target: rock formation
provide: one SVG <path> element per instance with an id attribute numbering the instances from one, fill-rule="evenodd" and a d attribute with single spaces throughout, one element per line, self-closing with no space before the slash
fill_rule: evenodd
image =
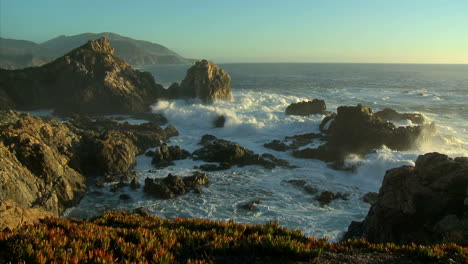
<path id="1" fill-rule="evenodd" d="M 187 193 L 192 190 L 199 192 L 199 188 L 203 185 L 208 184 L 208 177 L 206 173 L 195 172 L 192 176 L 182 177 L 170 174 L 166 177 L 162 179 L 158 179 L 146 178 L 145 181 L 144 191 L 149 194 L 154 196 L 158 198 L 168 199 L 176 197 Z"/>
<path id="2" fill-rule="evenodd" d="M 311 100 L 313 101 L 304 101 L 290 104 L 286 109 L 285 112 L 288 115 L 296 115 L 305 116 L 315 114 L 325 114 L 326 112 L 326 105 L 324 100 L 316 99 Z"/>
<path id="3" fill-rule="evenodd" d="M 24 208 L 20 206 L 12 200 L 7 200 L 0 203 L 0 231 L 12 230 L 24 224 L 32 224 L 40 219 L 54 216 L 53 214 L 42 209 L 38 208 Z"/>
<path id="4" fill-rule="evenodd" d="M 216 101 L 229 101 L 233 99 L 233 96 L 231 90 L 231 79 L 228 73 L 215 64 L 206 60 L 198 61 L 188 70 L 185 78 L 180 85 L 175 83 L 170 86 L 166 92 L 168 98 L 199 98 L 205 103 L 212 103 Z"/>
<path id="5" fill-rule="evenodd" d="M 146 123 L 139 125 L 131 125 L 127 123 L 119 123 L 108 118 L 101 118 L 94 120 L 87 118 L 76 118 L 64 124 L 52 119 L 35 117 L 28 114 L 23 114 L 10 110 L 2 110 L 0 114 L 0 180 L 1 186 L 0 201 L 12 200 L 25 209 L 34 208 L 43 209 L 58 217 L 67 208 L 77 203 L 83 195 L 86 189 L 86 176 L 98 174 L 103 175 L 116 175 L 127 174 L 134 164 L 136 155 L 141 154 L 148 148 L 155 147 L 168 140 L 167 132 L 154 123 Z M 175 128 L 167 130 L 172 134 L 176 132 Z"/>
<path id="6" fill-rule="evenodd" d="M 152 163 L 157 167 L 166 167 L 174 164 L 173 160 L 180 160 L 188 158 L 191 154 L 187 151 L 183 149 L 182 149 L 178 146 L 168 146 L 168 145 L 164 143 L 157 149 L 156 150 L 153 156 Z"/>
<path id="7" fill-rule="evenodd" d="M 386 108 L 382 110 L 375 113 L 374 115 L 384 120 L 393 121 L 410 120 L 412 123 L 417 124 L 422 124 L 426 121 L 425 120 L 424 116 L 418 113 L 398 113 L 398 112 L 394 110 L 389 108 Z"/>
<path id="8" fill-rule="evenodd" d="M 434 132 L 434 125 L 398 127 L 391 123 L 383 120 L 373 114 L 371 109 L 360 105 L 354 106 L 342 106 L 337 109 L 337 114 L 325 118 L 322 122 L 321 128 L 325 135 L 324 139 L 328 142 L 315 149 L 310 148 L 294 151 L 293 155 L 300 158 L 309 158 L 320 159 L 326 161 L 339 161 L 344 159 L 347 155 L 352 154 L 364 155 L 375 149 L 380 148 L 384 145 L 391 149 L 400 151 L 409 149 L 417 145 L 419 139 L 423 138 L 427 133 L 430 134 Z"/>
<path id="9" fill-rule="evenodd" d="M 149 105 L 155 102 L 162 95 L 163 87 L 155 83 L 151 73 L 136 71 L 127 63 L 114 55 L 114 50 L 107 39 L 103 38 L 97 40 L 93 40 L 59 58 L 52 62 L 40 67 L 28 68 L 20 70 L 6 70 L 0 69 L 0 94 L 4 93 L 11 99 L 6 102 L 15 109 L 54 109 L 58 112 L 65 113 L 90 113 L 94 114 L 113 113 L 124 113 L 143 112 L 149 110 Z M 0 107 L 6 104 L 5 102 L 0 102 Z"/>
<path id="10" fill-rule="evenodd" d="M 437 153 L 428 153 L 417 158 L 415 166 L 403 166 L 389 170 L 386 173 L 376 201 L 371 207 L 367 216 L 363 222 L 352 222 L 344 239 L 354 237 L 364 237 L 372 242 L 417 243 L 426 244 L 454 242 L 464 246 L 468 245 L 468 158 L 458 158 L 452 159 L 445 155 Z"/>
<path id="11" fill-rule="evenodd" d="M 260 165 L 266 168 L 285 167 L 293 168 L 287 161 L 279 159 L 270 154 L 259 155 L 243 147 L 236 143 L 225 140 L 219 139 L 211 135 L 204 135 L 201 140 L 202 148 L 195 150 L 192 154 L 194 160 L 202 160 L 208 162 L 219 162 L 224 166 L 219 166 L 220 169 L 227 169 L 234 165 L 242 166 L 251 165 Z M 210 167 L 210 170 L 214 167 Z"/>

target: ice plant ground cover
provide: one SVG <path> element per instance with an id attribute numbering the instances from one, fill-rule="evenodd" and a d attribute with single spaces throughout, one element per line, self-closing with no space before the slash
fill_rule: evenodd
<path id="1" fill-rule="evenodd" d="M 418 245 L 373 244 L 363 240 L 358 240 L 330 243 L 325 239 L 304 236 L 300 231 L 280 227 L 278 222 L 271 222 L 264 224 L 241 224 L 230 221 L 226 222 L 201 219 L 166 219 L 154 216 L 143 216 L 122 211 L 107 211 L 104 215 L 88 220 L 79 220 L 59 218 L 48 218 L 35 225 L 24 226 L 13 231 L 0 233 L 0 263 L 152 263 L 234 263 L 238 262 L 273 263 L 315 263 L 316 259 L 334 255 L 348 255 L 371 254 L 393 256 L 414 262 L 465 263 L 468 256 L 468 248 L 452 244 L 426 246 Z"/>

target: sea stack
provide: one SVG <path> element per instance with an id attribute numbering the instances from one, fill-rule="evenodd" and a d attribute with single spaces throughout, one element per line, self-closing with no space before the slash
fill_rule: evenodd
<path id="1" fill-rule="evenodd" d="M 196 62 L 192 67 L 188 69 L 186 76 L 180 85 L 176 83 L 172 84 L 167 91 L 169 98 L 199 98 L 205 103 L 210 104 L 216 101 L 230 101 L 234 99 L 231 90 L 231 78 L 228 73 L 215 64 L 206 60 L 202 60 Z"/>

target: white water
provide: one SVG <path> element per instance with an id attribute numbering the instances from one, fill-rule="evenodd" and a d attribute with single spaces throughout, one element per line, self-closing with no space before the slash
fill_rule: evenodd
<path id="1" fill-rule="evenodd" d="M 442 90 L 421 88 L 411 90 L 382 88 L 322 87 L 307 83 L 302 76 L 286 75 L 286 79 L 294 77 L 293 84 L 284 91 L 280 86 L 272 87 L 266 81 L 256 80 L 255 89 L 242 89 L 254 82 L 257 75 L 241 75 L 237 84 L 233 75 L 234 101 L 203 105 L 196 101 L 187 102 L 182 100 L 162 101 L 153 106 L 153 112 L 163 113 L 180 132 L 180 136 L 171 139 L 171 143 L 192 152 L 201 146 L 197 144 L 203 134 L 211 134 L 220 138 L 236 142 L 257 153 L 270 153 L 300 167 L 295 169 L 280 168 L 268 170 L 258 166 L 235 167 L 229 170 L 209 173 L 210 183 L 200 195 L 192 193 L 169 200 L 161 200 L 145 195 L 142 189 L 135 191 L 125 188 L 116 193 L 109 192 L 108 188 L 100 189 L 91 187 L 88 194 L 79 205 L 68 210 L 65 215 L 71 217 L 89 217 L 105 210 L 122 208 L 127 209 L 143 206 L 156 215 L 166 217 L 192 217 L 255 223 L 277 220 L 284 226 L 302 230 L 306 235 L 327 236 L 332 240 L 338 239 L 352 220 L 363 220 L 370 206 L 359 199 L 368 191 L 378 191 L 386 170 L 403 165 L 412 165 L 419 154 L 436 151 L 453 156 L 468 156 L 468 145 L 466 112 L 468 98 L 464 90 Z M 331 170 L 322 161 L 293 158 L 289 152 L 279 152 L 262 147 L 264 143 L 287 136 L 314 132 L 319 133 L 318 126 L 323 117 L 319 115 L 306 117 L 284 115 L 284 109 L 291 103 L 320 97 L 325 100 L 329 111 L 335 111 L 338 106 L 362 103 L 376 110 L 389 106 L 398 111 L 420 112 L 431 122 L 435 122 L 438 129 L 437 134 L 412 151 L 398 152 L 383 148 L 362 158 L 350 157 L 349 162 L 361 162 L 360 167 L 355 173 Z M 148 157 L 139 156 L 136 168 L 141 184 L 146 177 L 165 177 L 169 173 L 183 176 L 192 174 L 194 167 L 205 163 L 189 160 L 177 161 L 175 166 L 150 172 L 153 168 Z M 301 179 L 321 190 L 350 193 L 349 201 L 337 200 L 326 206 L 320 206 L 313 196 L 285 182 L 291 179 Z M 238 205 L 258 198 L 263 202 L 258 205 L 258 211 L 251 212 L 239 209 Z M 225 115 L 226 121 L 224 128 L 213 128 L 212 122 L 219 115 Z M 125 192 L 133 198 L 128 201 L 122 201 L 117 196 Z M 400 125 L 412 125 L 409 121 Z M 141 122 L 137 120 L 128 120 L 132 122 Z"/>

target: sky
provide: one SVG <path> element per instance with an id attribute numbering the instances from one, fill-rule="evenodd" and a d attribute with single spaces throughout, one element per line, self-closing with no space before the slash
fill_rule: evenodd
<path id="1" fill-rule="evenodd" d="M 40 43 L 60 35 L 72 35 L 89 32 L 111 32 L 137 39 L 145 40 L 161 44 L 188 58 L 204 58 L 217 62 L 342 62 L 365 63 L 468 63 L 468 0 L 258 0 L 135 0 L 0 0 L 0 37 L 29 40 Z"/>

